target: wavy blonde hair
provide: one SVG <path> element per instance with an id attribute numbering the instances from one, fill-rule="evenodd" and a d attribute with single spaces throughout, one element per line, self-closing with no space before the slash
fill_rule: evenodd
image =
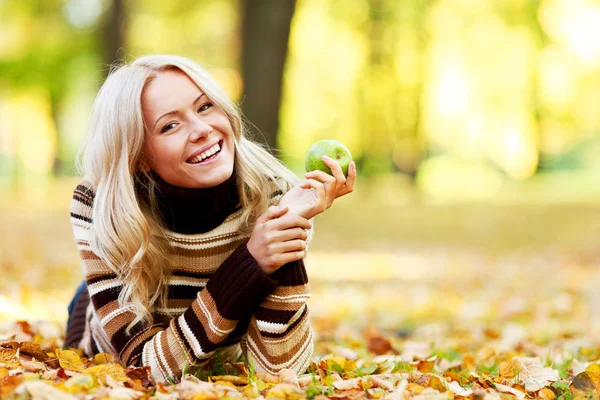
<path id="1" fill-rule="evenodd" d="M 95 187 L 91 244 L 94 251 L 123 282 L 123 289 L 119 295 L 119 302 L 122 307 L 128 307 L 136 316 L 127 329 L 140 322 L 152 324 L 152 308 L 165 305 L 171 252 L 153 200 L 156 186 L 150 173 L 142 171 L 144 143 L 147 130 L 144 124 L 141 98 L 147 84 L 163 71 L 177 69 L 186 74 L 227 115 L 234 132 L 235 168 L 242 209 L 242 234 L 249 234 L 256 220 L 269 206 L 271 191 L 264 188 L 273 188 L 285 192 L 298 180 L 283 164 L 260 145 L 246 138 L 246 129 L 239 110 L 209 73 L 203 68 L 187 58 L 170 55 L 150 55 L 136 59 L 131 63 L 114 67 L 98 93 L 91 112 L 88 135 L 79 155 L 77 165 L 80 174 Z M 141 182 L 148 191 L 150 203 L 141 202 L 135 186 Z"/>

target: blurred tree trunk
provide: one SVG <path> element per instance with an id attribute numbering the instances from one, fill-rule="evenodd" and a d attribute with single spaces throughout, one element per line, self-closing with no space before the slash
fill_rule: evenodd
<path id="1" fill-rule="evenodd" d="M 126 26 L 126 17 L 125 0 L 111 0 L 106 14 L 104 24 L 101 33 L 104 39 L 103 41 L 104 47 L 103 51 L 104 61 L 106 65 L 110 65 L 117 60 L 124 56 L 124 50 Z M 105 74 L 108 75 L 108 69 Z"/>
<path id="2" fill-rule="evenodd" d="M 279 119 L 279 110 L 282 87 L 282 78 L 287 52 L 290 25 L 295 9 L 296 0 L 241 0 L 242 22 L 242 74 L 244 78 L 244 93 L 242 105 L 243 112 L 247 118 L 254 126 L 252 130 L 255 138 L 264 142 L 272 149 L 276 148 Z M 263 134 L 257 133 L 256 128 Z"/>

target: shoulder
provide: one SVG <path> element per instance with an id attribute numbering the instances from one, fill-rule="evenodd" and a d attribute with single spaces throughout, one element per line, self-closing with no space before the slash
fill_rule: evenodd
<path id="1" fill-rule="evenodd" d="M 95 186 L 89 181 L 84 179 L 76 185 L 74 190 L 70 205 L 71 217 L 83 221 L 88 222 L 92 222 L 92 217 L 93 203 L 96 191 Z"/>

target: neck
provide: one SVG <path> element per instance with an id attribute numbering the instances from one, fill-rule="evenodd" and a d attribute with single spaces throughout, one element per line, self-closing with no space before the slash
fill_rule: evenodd
<path id="1" fill-rule="evenodd" d="M 184 188 L 172 185 L 163 180 L 154 172 L 150 172 L 156 183 L 155 198 L 158 211 L 166 228 L 172 231 L 185 234 L 203 233 L 214 229 L 220 225 L 225 219 L 239 208 L 240 199 L 237 188 L 237 178 L 235 170 L 230 178 L 216 186 L 208 188 Z M 144 192 L 147 200 L 148 189 L 137 192 L 143 197 Z"/>

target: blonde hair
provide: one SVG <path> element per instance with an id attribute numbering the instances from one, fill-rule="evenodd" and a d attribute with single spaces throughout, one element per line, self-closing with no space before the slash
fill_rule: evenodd
<path id="1" fill-rule="evenodd" d="M 244 137 L 246 129 L 239 110 L 207 71 L 189 59 L 171 55 L 149 55 L 113 69 L 99 91 L 91 112 L 88 135 L 78 159 L 78 170 L 96 189 L 93 210 L 93 225 L 91 235 L 92 249 L 111 269 L 123 283 L 123 289 L 118 296 L 121 307 L 128 307 L 136 316 L 127 329 L 131 329 L 137 322 L 152 323 L 152 308 L 165 304 L 169 269 L 170 248 L 162 230 L 162 223 L 157 213 L 154 198 L 155 183 L 150 174 L 141 171 L 144 155 L 144 139 L 146 132 L 143 117 L 141 99 L 146 85 L 162 71 L 177 69 L 186 74 L 227 115 L 234 132 L 235 168 L 242 209 L 242 234 L 249 234 L 256 220 L 269 206 L 271 192 L 268 188 L 286 191 L 296 182 L 296 177 L 278 160 L 260 145 Z M 141 181 L 147 189 L 151 203 L 147 206 L 137 198 L 135 185 Z"/>

